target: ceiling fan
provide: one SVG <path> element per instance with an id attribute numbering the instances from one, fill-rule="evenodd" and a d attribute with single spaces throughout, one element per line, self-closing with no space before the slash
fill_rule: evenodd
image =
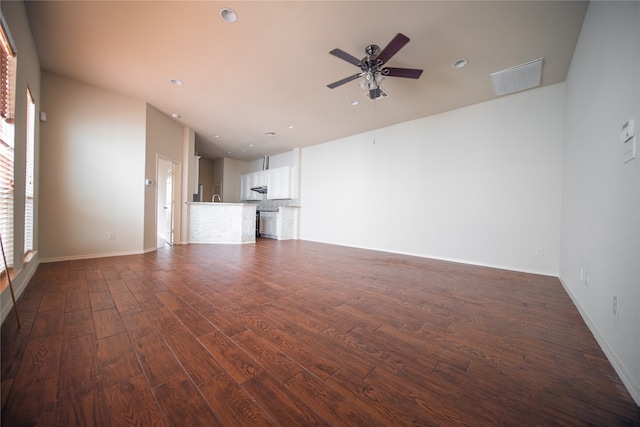
<path id="1" fill-rule="evenodd" d="M 360 68 L 361 72 L 327 85 L 331 89 L 335 88 L 349 82 L 362 77 L 361 87 L 369 90 L 369 96 L 373 101 L 382 95 L 380 84 L 384 76 L 418 79 L 424 70 L 420 69 L 399 68 L 391 67 L 383 67 L 396 53 L 411 40 L 399 32 L 381 52 L 380 47 L 374 44 L 368 45 L 365 49 L 366 57 L 359 59 L 337 48 L 329 52 L 329 53 L 354 65 Z"/>

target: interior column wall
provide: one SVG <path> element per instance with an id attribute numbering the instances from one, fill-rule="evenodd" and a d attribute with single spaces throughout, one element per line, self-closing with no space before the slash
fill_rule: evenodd
<path id="1" fill-rule="evenodd" d="M 591 2 L 573 58 L 566 82 L 566 115 L 563 170 L 562 234 L 560 260 L 560 278 L 610 360 L 636 401 L 640 404 L 640 157 L 624 163 L 623 144 L 620 138 L 622 127 L 629 119 L 635 120 L 637 136 L 640 114 L 640 2 Z M 613 314 L 614 296 L 617 300 L 617 313 Z"/>

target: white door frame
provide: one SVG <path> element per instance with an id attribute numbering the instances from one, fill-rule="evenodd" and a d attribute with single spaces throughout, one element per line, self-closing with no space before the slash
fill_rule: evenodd
<path id="1" fill-rule="evenodd" d="M 182 177 L 181 164 L 172 159 L 156 154 L 156 178 L 155 207 L 155 219 L 156 225 L 155 229 L 156 243 L 156 249 L 158 246 L 158 237 L 161 225 L 158 219 L 160 213 L 159 198 L 160 186 L 166 186 L 166 179 L 162 178 L 167 176 L 161 170 L 161 164 L 171 163 L 172 183 L 172 194 L 170 195 L 171 201 L 169 204 L 171 219 L 171 226 L 169 240 L 170 244 L 180 243 L 181 239 L 180 233 L 181 215 L 181 210 L 176 208 L 177 203 L 181 200 L 182 186 Z"/>

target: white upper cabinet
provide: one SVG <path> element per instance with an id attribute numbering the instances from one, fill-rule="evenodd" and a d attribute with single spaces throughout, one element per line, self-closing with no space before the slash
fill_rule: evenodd
<path id="1" fill-rule="evenodd" d="M 269 181 L 269 170 L 263 170 L 265 171 L 260 171 L 252 173 L 252 187 L 254 187 L 267 186 Z"/>
<path id="2" fill-rule="evenodd" d="M 284 166 L 277 168 L 254 172 L 241 175 L 241 200 L 251 201 L 263 199 L 262 194 L 251 190 L 251 188 L 262 186 L 267 186 L 267 191 L 266 198 L 271 200 L 278 199 L 290 199 L 293 197 L 292 190 L 292 166 Z"/>
<path id="3" fill-rule="evenodd" d="M 268 174 L 267 193 L 267 199 L 292 199 L 291 184 L 291 166 L 285 166 L 278 168 L 267 170 Z"/>
<path id="4" fill-rule="evenodd" d="M 245 174 L 241 176 L 241 195 L 240 200 L 246 200 L 250 201 L 255 200 L 261 200 L 262 198 L 261 194 L 251 190 L 252 187 L 256 187 L 253 184 L 253 174 Z"/>

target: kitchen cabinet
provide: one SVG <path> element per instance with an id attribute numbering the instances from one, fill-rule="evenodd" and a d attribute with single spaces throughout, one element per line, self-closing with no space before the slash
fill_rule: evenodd
<path id="1" fill-rule="evenodd" d="M 267 171 L 259 171 L 255 172 L 241 175 L 241 200 L 254 201 L 263 199 L 262 194 L 251 190 L 251 188 L 263 186 L 268 186 L 268 176 Z"/>
<path id="2" fill-rule="evenodd" d="M 265 171 L 259 171 L 248 174 L 249 176 L 250 174 L 252 184 L 251 187 L 255 187 L 266 186 L 268 185 L 268 175 L 269 171 L 267 170 L 263 170 Z"/>
<path id="3" fill-rule="evenodd" d="M 267 199 L 292 199 L 291 184 L 291 166 L 285 166 L 268 170 Z"/>
<path id="4" fill-rule="evenodd" d="M 289 199 L 293 198 L 292 189 L 292 166 L 284 166 L 277 168 L 254 172 L 241 175 L 241 200 L 253 201 L 256 200 L 263 200 L 262 194 L 252 191 L 251 188 L 262 186 L 267 186 L 267 191 L 266 198 L 270 200 L 283 199 Z"/>
<path id="5" fill-rule="evenodd" d="M 278 226 L 279 212 L 269 212 L 261 211 L 260 214 L 260 235 L 263 237 L 278 239 Z"/>
<path id="6" fill-rule="evenodd" d="M 298 207 L 281 207 L 276 211 L 260 211 L 260 233 L 261 237 L 283 240 L 298 239 Z"/>
<path id="7" fill-rule="evenodd" d="M 245 174 L 241 176 L 241 195 L 240 199 L 250 201 L 258 200 L 262 200 L 262 195 L 250 189 L 254 187 L 253 182 L 253 174 Z"/>

